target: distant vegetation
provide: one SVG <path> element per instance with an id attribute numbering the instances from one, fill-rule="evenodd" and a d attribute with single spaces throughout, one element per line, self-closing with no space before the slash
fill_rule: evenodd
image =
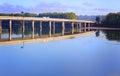
<path id="1" fill-rule="evenodd" d="M 74 13 L 41 13 L 37 16 L 40 17 L 47 17 L 54 18 L 58 18 L 71 19 L 76 19 L 76 14 Z"/>
<path id="2" fill-rule="evenodd" d="M 110 13 L 107 15 L 106 16 L 102 21 L 102 22 L 101 26 L 106 27 L 119 28 L 120 28 L 120 12 L 118 13 Z"/>
<path id="3" fill-rule="evenodd" d="M 52 13 L 39 13 L 41 14 L 28 13 L 20 12 L 22 13 L 10 14 L 0 13 L 0 16 L 18 16 L 31 17 L 44 17 L 57 18 L 70 19 L 76 19 L 76 14 L 72 12 L 62 13 L 56 13 L 58 12 Z"/>

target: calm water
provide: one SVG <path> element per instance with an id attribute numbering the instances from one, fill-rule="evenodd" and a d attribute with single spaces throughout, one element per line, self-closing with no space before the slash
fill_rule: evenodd
<path id="1" fill-rule="evenodd" d="M 44 42 L 38 42 L 30 43 L 18 44 L 12 45 L 0 46 L 0 76 L 120 76 L 120 32 L 118 31 L 104 31 L 104 33 L 102 32 L 96 31 L 98 32 L 87 35 L 73 38 L 67 39 L 63 39 L 54 41 Z"/>

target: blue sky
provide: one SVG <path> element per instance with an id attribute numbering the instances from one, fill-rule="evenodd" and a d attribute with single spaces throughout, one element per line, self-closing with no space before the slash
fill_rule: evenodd
<path id="1" fill-rule="evenodd" d="M 104 15 L 110 12 L 119 12 L 120 8 L 120 0 L 103 0 L 105 1 L 101 0 L 0 0 L 0 13 L 17 13 L 22 11 L 26 12 L 35 13 L 50 12 L 74 12 L 78 15 Z"/>

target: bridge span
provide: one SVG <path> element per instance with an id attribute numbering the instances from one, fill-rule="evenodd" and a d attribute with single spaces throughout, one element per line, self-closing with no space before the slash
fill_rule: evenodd
<path id="1" fill-rule="evenodd" d="M 74 34 L 75 32 L 75 26 L 78 28 L 76 29 L 78 33 L 82 32 L 82 31 L 86 32 L 87 30 L 90 31 L 90 27 L 95 23 L 92 21 L 82 20 L 78 20 L 64 19 L 50 18 L 46 18 L 32 17 L 22 17 L 8 16 L 0 16 L 0 39 L 2 39 L 2 34 L 3 30 L 2 32 L 4 26 L 3 23 L 3 21 L 7 20 L 9 22 L 7 23 L 9 28 L 8 27 L 9 36 L 8 40 L 12 40 L 13 39 L 12 36 L 12 30 L 13 32 L 12 28 L 14 25 L 13 26 L 13 21 L 21 21 L 21 25 L 19 25 L 23 28 L 21 28 L 22 34 L 22 39 L 26 38 L 25 37 L 24 33 L 25 31 L 25 25 L 26 27 L 25 22 L 27 21 L 31 21 L 31 26 L 32 24 L 31 28 L 32 32 L 31 33 L 31 39 L 34 39 L 35 37 L 34 33 L 35 35 L 35 21 L 38 21 L 39 23 L 39 29 L 40 33 L 39 34 L 39 38 L 42 34 L 43 24 L 43 22 L 48 22 L 48 27 L 47 27 L 49 30 L 49 37 L 53 36 L 52 35 L 52 30 L 54 33 L 55 34 L 56 29 L 57 31 L 56 27 L 56 23 L 58 22 L 61 23 L 62 30 L 61 33 L 62 37 L 65 33 L 66 26 L 65 28 L 66 23 L 70 23 L 71 24 L 67 26 L 71 26 L 71 34 Z"/>

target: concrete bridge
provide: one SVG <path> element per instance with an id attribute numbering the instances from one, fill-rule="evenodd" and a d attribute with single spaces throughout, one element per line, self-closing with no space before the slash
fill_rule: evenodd
<path id="1" fill-rule="evenodd" d="M 60 22 L 62 27 L 62 32 L 61 32 L 63 36 L 65 33 L 65 28 L 66 30 L 65 25 L 67 22 L 71 23 L 71 25 L 68 25 L 72 27 L 71 29 L 72 29 L 71 35 L 72 34 L 74 34 L 74 25 L 76 24 L 77 25 L 77 29 L 79 33 L 83 31 L 86 32 L 88 30 L 89 32 L 93 23 L 94 25 L 94 22 L 92 21 L 82 20 L 78 20 L 64 19 L 49 18 L 45 18 L 31 17 L 17 17 L 13 16 L 15 17 L 9 16 L 0 16 L 0 40 L 2 37 L 1 38 L 2 34 L 2 30 L 4 30 L 2 28 L 3 24 L 2 26 L 2 21 L 7 20 L 9 21 L 9 40 L 12 40 L 12 26 L 13 26 L 12 22 L 15 21 L 22 21 L 22 26 L 21 24 L 22 28 L 22 39 L 24 39 L 25 24 L 25 21 L 31 21 L 32 22 L 31 26 L 32 24 L 32 31 L 31 35 L 32 37 L 30 38 L 34 39 L 35 38 L 34 33 L 35 27 L 34 29 L 35 23 L 35 21 L 39 21 L 40 25 L 39 24 L 40 31 L 40 35 L 42 35 L 42 22 L 47 22 L 50 24 L 48 25 L 49 31 L 49 37 L 53 36 L 52 35 L 52 29 L 55 33 L 56 27 L 55 23 L 58 22 Z M 53 30 L 52 28 L 53 26 Z"/>

